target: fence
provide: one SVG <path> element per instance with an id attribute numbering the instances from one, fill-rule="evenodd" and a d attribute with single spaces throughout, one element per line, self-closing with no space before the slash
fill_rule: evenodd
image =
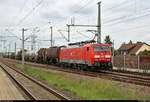
<path id="1" fill-rule="evenodd" d="M 137 69 L 141 69 L 150 70 L 150 56 L 114 56 L 113 61 L 115 67 L 128 68 Z"/>

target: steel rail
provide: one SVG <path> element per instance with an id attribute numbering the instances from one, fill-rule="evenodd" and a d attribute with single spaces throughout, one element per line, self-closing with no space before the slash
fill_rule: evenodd
<path id="1" fill-rule="evenodd" d="M 93 77 L 99 77 L 105 79 L 109 79 L 113 80 L 112 79 L 116 81 L 126 82 L 128 83 L 132 83 L 144 86 L 146 86 L 150 87 L 150 85 L 149 78 L 146 78 L 148 79 L 141 77 L 143 78 L 139 77 L 131 76 L 123 75 L 119 75 L 119 72 L 118 75 L 112 73 L 102 72 L 94 72 L 84 71 L 80 71 L 76 69 L 70 69 L 68 70 L 61 67 L 61 68 L 59 67 L 47 65 L 41 64 L 36 63 L 35 65 L 35 63 L 25 62 L 28 66 L 29 65 L 36 67 L 41 67 L 47 69 L 51 69 L 55 70 L 60 71 L 71 73 L 77 74 L 90 76 Z M 18 63 L 20 62 L 16 62 L 14 63 Z"/>
<path id="2" fill-rule="evenodd" d="M 37 98 L 32 95 L 24 86 L 11 75 L 1 64 L 0 66 L 7 75 L 20 87 L 28 97 L 32 100 L 37 100 Z"/>
<path id="3" fill-rule="evenodd" d="M 52 69 L 65 72 L 77 74 L 90 76 L 93 77 L 99 77 L 105 79 L 112 79 L 116 81 L 118 81 L 130 83 L 136 84 L 144 86 L 146 86 L 150 87 L 150 81 L 149 81 L 150 79 L 148 78 L 139 77 L 131 76 L 123 75 L 107 73 L 101 72 L 96 72 L 82 71 L 82 72 L 75 69 L 68 70 L 64 69 L 56 68 L 57 69 L 53 68 L 49 68 L 51 67 L 55 67 L 56 66 L 41 65 L 40 63 L 40 65 L 25 63 L 28 65 L 34 66 L 36 67 L 40 67 L 48 69 L 48 68 L 51 69 Z"/>
<path id="4" fill-rule="evenodd" d="M 71 100 L 71 99 L 65 96 L 60 93 L 59 93 L 55 90 L 49 87 L 48 87 L 44 84 L 39 81 L 37 81 L 37 80 L 22 72 L 12 67 L 7 64 L 3 63 L 4 65 L 12 69 L 18 73 L 22 75 L 35 83 L 47 90 L 54 95 L 59 98 L 63 100 Z M 32 99 L 37 100 L 34 96 Z M 1 64 L 0 66 L 3 67 Z M 5 68 L 4 70 L 6 71 Z M 10 75 L 8 72 L 7 73 Z M 22 84 L 21 86 L 23 87 Z M 28 93 L 31 95 L 29 92 Z M 11 77 L 12 77 L 12 76 L 11 75 Z M 19 86 L 20 86 L 20 85 L 19 84 Z"/>
<path id="5" fill-rule="evenodd" d="M 114 72 L 110 70 L 111 71 L 101 71 L 106 73 L 109 74 L 116 75 L 120 76 L 129 77 L 141 80 L 149 81 L 150 83 L 150 76 L 149 78 L 147 77 L 142 76 L 140 75 L 136 75 L 128 73 Z"/>

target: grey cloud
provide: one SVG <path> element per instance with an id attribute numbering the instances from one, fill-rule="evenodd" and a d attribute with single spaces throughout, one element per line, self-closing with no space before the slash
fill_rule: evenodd
<path id="1" fill-rule="evenodd" d="M 0 4 L 7 3 L 9 1 L 7 0 L 0 0 Z"/>
<path id="2" fill-rule="evenodd" d="M 69 7 L 69 12 L 72 13 L 76 13 L 85 15 L 89 14 L 93 14 L 95 12 L 93 8 L 84 8 L 84 6 L 77 5 L 73 5 Z"/>
<path id="3" fill-rule="evenodd" d="M 50 11 L 52 12 L 41 12 L 40 17 L 46 19 L 51 19 L 60 20 L 58 19 L 62 20 L 65 19 L 65 16 L 61 15 L 59 12 L 55 11 Z"/>
<path id="4" fill-rule="evenodd" d="M 76 24 L 85 24 L 89 23 L 93 24 L 97 20 L 96 15 L 97 17 L 97 7 L 96 2 L 94 6 L 94 0 L 92 2 L 93 5 L 84 7 L 84 4 L 86 4 L 86 2 L 80 2 L 81 0 L 74 2 L 72 2 L 76 0 L 44 0 L 42 4 L 33 12 L 30 15 L 21 25 L 17 26 L 18 28 L 19 29 L 23 27 L 27 28 L 31 26 L 31 27 L 38 26 L 38 25 L 42 27 L 47 24 L 48 20 L 54 20 L 54 23 L 56 23 L 55 29 L 54 30 L 56 37 L 60 34 L 57 31 L 58 28 L 63 29 L 65 23 L 66 25 L 68 19 L 69 22 L 70 21 L 70 17 L 74 15 L 75 14 L 79 15 L 80 17 L 76 16 Z M 102 19 L 102 24 L 104 21 L 104 25 L 107 21 L 111 23 L 118 23 L 112 25 L 104 26 L 101 30 L 106 32 L 102 32 L 102 35 L 106 33 L 111 35 L 112 39 L 114 39 L 116 43 L 115 44 L 118 48 L 123 41 L 128 41 L 128 39 L 134 39 L 132 40 L 140 39 L 141 35 L 145 36 L 147 32 L 144 30 L 148 30 L 148 28 L 133 30 L 135 31 L 129 30 L 133 27 L 138 25 L 142 25 L 149 21 L 148 16 L 146 18 L 145 16 L 135 20 L 132 19 L 128 20 L 131 17 L 126 17 L 129 13 L 134 14 L 134 10 L 141 10 L 149 7 L 150 0 L 135 0 L 137 1 L 136 5 L 136 9 L 134 3 L 129 0 L 131 4 L 129 5 L 122 4 L 121 6 L 115 6 L 127 0 L 114 0 L 116 1 L 110 0 L 100 0 L 104 2 L 102 2 L 102 17 L 105 19 Z M 0 27 L 8 27 L 6 26 L 14 27 L 14 23 L 15 24 L 27 14 L 40 0 L 0 0 L 0 8 L 1 18 L 0 23 L 1 21 Z M 114 32 L 123 29 L 128 26 L 128 30 L 121 32 Z M 56 40 L 56 44 L 60 44 L 64 43 L 64 40 L 60 41 L 59 39 L 57 42 Z M 148 36 L 147 38 L 142 39 L 150 43 L 148 39 L 150 38 Z M 77 33 L 76 32 L 72 30 L 72 36 Z M 110 7 L 114 7 L 113 9 L 105 10 L 105 8 L 112 8 Z M 19 9 L 24 8 L 22 12 L 20 14 Z M 42 33 L 38 35 L 40 37 L 44 34 Z M 45 30 L 45 34 L 50 31 Z M 77 41 L 72 38 L 71 41 Z M 143 22 L 138 22 L 143 19 Z M 20 34 L 20 30 L 19 33 L 17 32 L 16 34 Z M 123 16 L 125 18 L 119 18 Z M 129 24 L 130 25 L 133 24 L 130 28 Z M 82 41 L 85 38 L 81 38 Z M 140 31 L 140 35 L 136 34 L 139 33 Z M 140 37 L 137 37 L 137 35 L 140 36 Z M 25 4 L 26 1 L 26 6 Z M 77 13 L 75 12 L 78 11 Z M 57 24 L 58 21 L 58 26 Z M 82 27 L 81 30 L 83 29 Z"/>
<path id="5" fill-rule="evenodd" d="M 53 4 L 58 2 L 58 0 L 45 0 L 44 2 L 48 4 Z"/>

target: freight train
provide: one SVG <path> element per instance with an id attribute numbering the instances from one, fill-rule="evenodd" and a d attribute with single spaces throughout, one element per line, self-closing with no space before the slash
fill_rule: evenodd
<path id="1" fill-rule="evenodd" d="M 69 47 L 63 46 L 55 47 L 45 48 L 41 48 L 37 53 L 37 54 L 34 53 L 30 54 L 26 53 L 25 56 L 25 60 L 28 61 L 36 62 L 38 63 L 53 64 L 65 67 L 69 67 L 74 68 L 83 69 L 87 70 L 86 69 L 98 70 L 105 69 L 112 69 L 112 59 L 111 50 L 109 44 L 96 44 L 95 41 L 91 40 L 93 41 L 87 41 L 83 42 L 73 43 L 69 44 Z M 17 59 L 20 60 L 21 58 L 21 52 L 17 54 Z"/>

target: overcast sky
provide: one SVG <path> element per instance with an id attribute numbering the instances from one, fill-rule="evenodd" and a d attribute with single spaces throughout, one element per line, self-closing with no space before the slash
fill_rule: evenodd
<path id="1" fill-rule="evenodd" d="M 38 41 L 41 40 L 50 40 L 50 30 L 49 28 L 52 24 L 54 33 L 53 37 L 55 46 L 66 45 L 67 41 L 63 38 L 61 34 L 63 34 L 67 39 L 67 31 L 66 33 L 67 28 L 66 24 L 70 24 L 71 17 L 75 17 L 75 24 L 82 24 L 97 25 L 97 4 L 100 0 L 0 0 L 0 35 L 6 36 L 10 36 L 14 35 L 21 38 L 21 29 L 26 28 L 29 30 L 25 32 L 25 37 L 28 37 L 33 32 L 32 28 L 38 27 L 39 32 L 34 32 L 37 37 L 37 44 L 36 48 L 49 47 L 51 42 L 45 41 Z M 134 42 L 141 41 L 150 44 L 150 21 L 149 17 L 150 13 L 150 0 L 102 0 L 101 6 L 102 26 L 102 43 L 106 35 L 110 35 L 111 39 L 115 41 L 115 48 L 117 49 L 124 42 L 128 43 L 130 39 Z M 85 31 L 87 30 L 94 30 L 98 29 L 96 28 L 71 27 L 71 42 L 75 42 L 80 41 L 94 39 L 94 34 Z M 14 43 L 17 42 L 17 48 L 21 48 L 21 41 L 16 38 L 10 37 L 5 38 L 1 37 L 0 40 L 7 40 L 6 47 L 8 48 L 9 42 L 11 45 L 11 51 L 14 51 Z M 31 49 L 29 41 L 25 43 L 25 49 Z M 0 42 L 0 50 L 4 52 L 4 47 L 2 42 Z M 61 33 L 57 31 L 62 29 Z M 47 23 L 51 21 L 51 24 Z"/>

